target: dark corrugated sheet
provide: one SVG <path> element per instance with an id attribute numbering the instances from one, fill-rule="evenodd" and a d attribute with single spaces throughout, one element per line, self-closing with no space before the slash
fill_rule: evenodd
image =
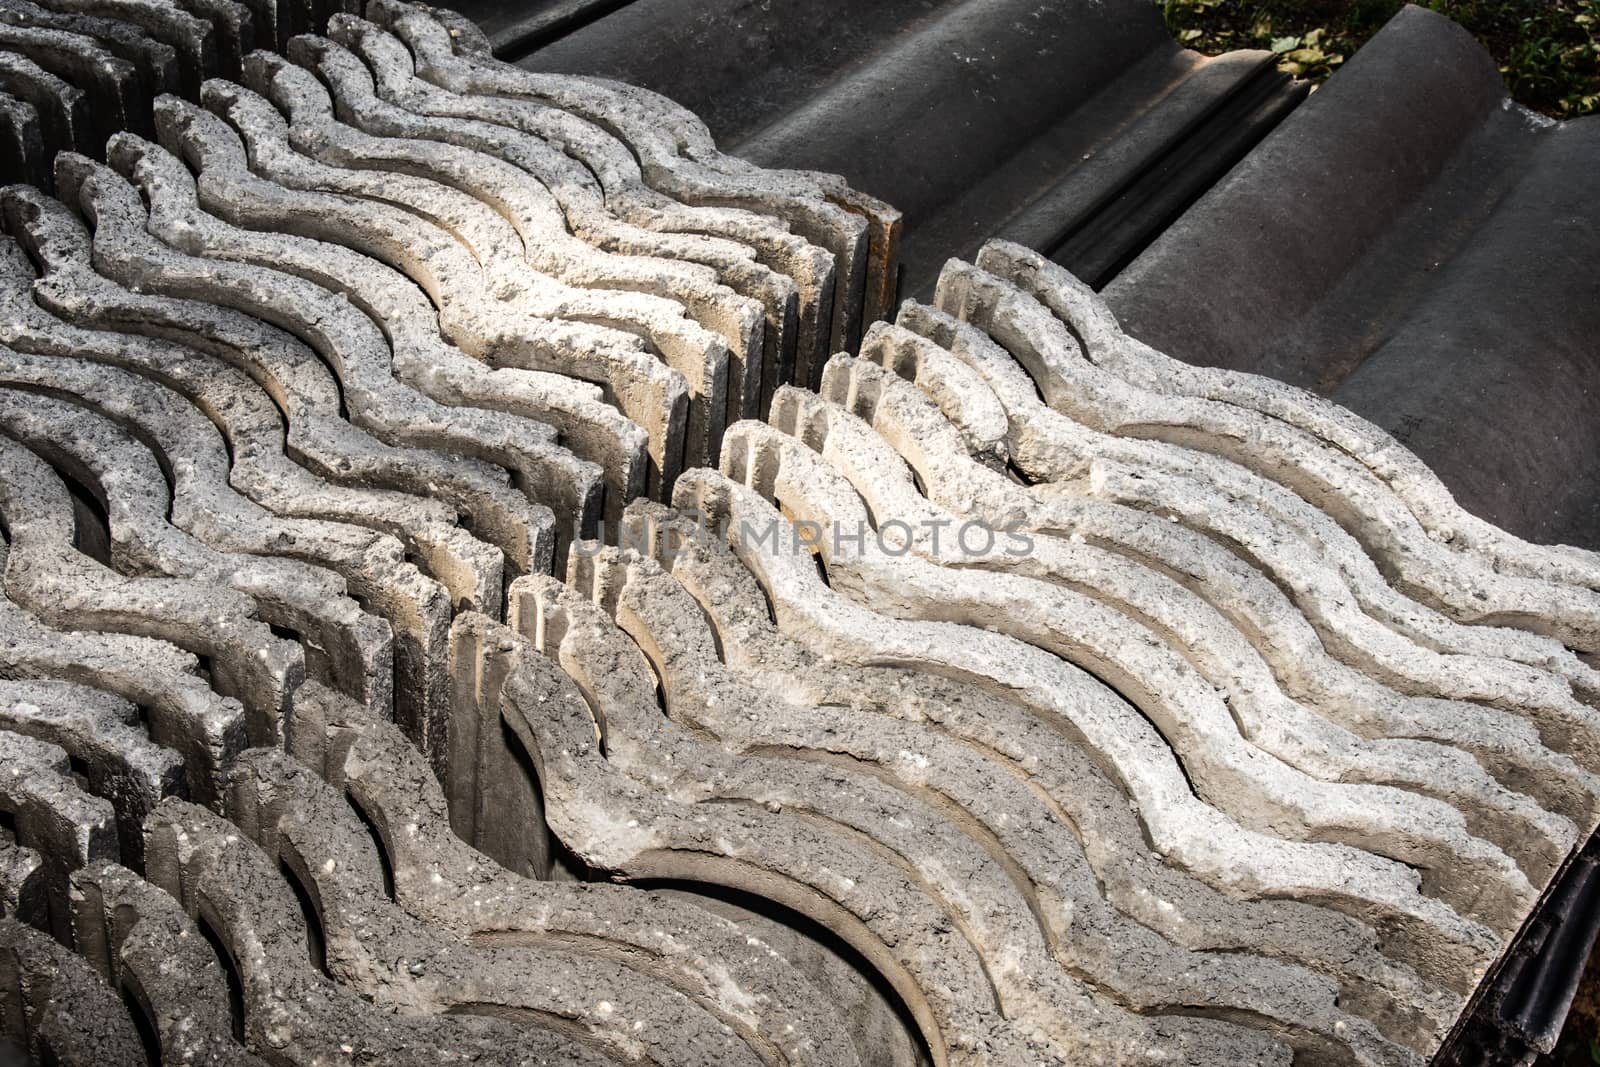
<path id="1" fill-rule="evenodd" d="M 1304 93 L 1261 52 L 1240 52 L 1211 61 L 1173 43 L 1155 6 L 1143 0 L 1080 0 L 1046 5 L 1033 0 L 889 0 L 868 5 L 842 0 L 638 0 L 518 59 L 529 69 L 607 76 L 652 88 L 697 112 L 724 147 L 765 166 L 817 169 L 843 174 L 852 186 L 894 204 L 906 215 L 905 294 L 926 294 L 946 258 L 972 255 L 984 240 L 999 234 L 1055 253 L 1092 281 L 1111 275 L 1279 121 Z M 498 26 L 503 17 L 484 8 L 485 27 Z"/>
<path id="2" fill-rule="evenodd" d="M 1467 33 L 1439 15 L 1409 7 L 1110 285 L 1105 294 L 1130 333 L 1192 361 L 1268 374 L 1323 393 L 1383 426 L 1427 461 L 1468 509 L 1529 539 L 1600 547 L 1600 194 L 1600 119 L 1556 124 L 1512 104 L 1489 57 Z"/>

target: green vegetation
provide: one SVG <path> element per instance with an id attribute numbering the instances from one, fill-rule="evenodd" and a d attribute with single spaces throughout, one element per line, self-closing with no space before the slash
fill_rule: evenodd
<path id="1" fill-rule="evenodd" d="M 1600 0 L 1417 0 L 1422 4 L 1455 20 L 1476 35 L 1494 57 L 1515 100 L 1559 119 L 1600 111 Z M 1168 27 L 1187 46 L 1210 55 L 1238 48 L 1267 48 L 1280 55 L 1279 69 L 1319 84 L 1402 7 L 1403 0 L 1160 0 Z"/>

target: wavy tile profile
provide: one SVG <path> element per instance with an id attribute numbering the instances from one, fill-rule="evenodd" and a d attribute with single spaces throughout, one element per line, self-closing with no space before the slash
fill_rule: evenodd
<path id="1" fill-rule="evenodd" d="M 911 304 L 825 368 L 820 392 L 780 389 L 768 421 L 731 427 L 718 471 L 687 471 L 669 508 L 632 504 L 614 546 L 575 545 L 565 584 L 532 575 L 512 585 L 510 623 L 532 646 L 464 616 L 484 674 L 502 678 L 498 709 L 526 739 L 554 834 L 594 869 L 626 881 L 714 884 L 779 901 L 846 938 L 898 993 L 935 1062 L 1424 1062 L 1567 856 L 1596 824 L 1588 558 L 1520 543 L 1469 520 L 1421 469 L 1366 425 L 1295 390 L 1232 372 L 1192 372 L 1123 336 L 1092 294 L 1036 254 L 992 243 L 976 265 L 950 264 L 933 307 Z M 1534 598 L 1549 606 L 1534 626 L 1522 607 Z"/>
<path id="2" fill-rule="evenodd" d="M 815 376 L 825 358 L 887 309 L 899 214 L 825 175 L 762 170 L 717 152 L 699 121 L 659 97 L 590 79 L 532 74 L 490 59 L 481 39 L 457 19 L 404 4 L 372 4 L 365 19 L 317 5 L 212 3 L 183 7 L 161 0 L 106 6 L 9 0 L 0 17 L 1 91 L 30 116 L 14 135 L 31 146 L 11 178 L 48 184 L 70 202 L 78 184 L 50 162 L 60 152 L 99 154 L 138 181 L 158 222 L 151 232 L 197 258 L 269 263 L 346 297 L 404 332 L 390 339 L 402 376 L 414 356 L 435 400 L 526 413 L 559 431 L 573 454 L 565 460 L 528 456 L 526 473 L 583 521 L 640 493 L 662 496 L 682 466 L 714 462 L 723 426 L 757 413 L 779 384 Z M 138 137 L 155 138 L 194 167 L 193 177 L 174 180 Z M 330 245 L 348 248 L 351 256 L 328 259 Z M 287 56 L 252 49 L 256 43 L 281 47 Z M 375 271 L 374 258 L 405 278 Z M 268 233 L 246 239 L 234 227 Z"/>
<path id="3" fill-rule="evenodd" d="M 1415 456 L 1346 410 L 1269 379 L 1179 363 L 1125 335 L 1095 294 L 1041 256 L 1001 241 L 944 268 L 934 297 L 887 320 L 897 215 L 822 175 L 762 171 L 717 153 L 696 119 L 625 85 L 508 68 L 454 15 L 383 0 L 358 15 L 304 4 L 1 2 L 0 107 L 27 98 L 50 182 L 0 190 L 0 1033 L 58 1064 L 414 1064 L 889 1065 L 1426 1063 L 1556 875 L 1600 819 L 1600 558 L 1526 543 L 1464 512 Z"/>

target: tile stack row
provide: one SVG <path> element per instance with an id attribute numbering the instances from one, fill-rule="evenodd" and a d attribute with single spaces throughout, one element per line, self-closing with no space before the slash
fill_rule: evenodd
<path id="1" fill-rule="evenodd" d="M 517 582 L 559 567 L 569 544 L 643 493 L 665 498 L 683 466 L 715 461 L 724 424 L 758 412 L 781 384 L 812 374 L 888 299 L 895 214 L 825 176 L 762 171 L 717 154 L 691 116 L 652 95 L 572 78 L 534 78 L 490 60 L 468 25 L 448 14 L 395 3 L 332 19 L 326 37 L 292 36 L 328 14 L 209 3 L 193 10 L 142 0 L 100 8 L 6 6 L 9 107 L 37 181 L 0 191 L 0 513 L 4 523 L 3 790 L 4 1032 L 54 1063 L 499 1063 L 855 1063 L 856 1045 L 826 1007 L 859 998 L 877 1026 L 893 1014 L 851 971 L 823 989 L 734 921 L 660 892 L 532 878 L 552 873 L 538 792 L 503 735 L 458 715 L 478 666 L 455 622 L 507 620 Z M 291 58 L 248 49 L 252 17 Z"/>
<path id="2" fill-rule="evenodd" d="M 236 64 L 183 52 L 187 83 L 144 104 L 149 129 L 54 155 L 50 185 L 0 191 L 0 814 L 0 1030 L 61 1063 L 938 1064 L 1423 1064 L 1559 871 L 1600 820 L 1600 558 L 1526 543 L 1464 512 L 1414 455 L 1346 410 L 1265 378 L 1180 364 L 1125 335 L 1097 296 L 1043 257 L 1002 241 L 944 268 L 931 304 L 908 303 L 887 323 L 896 215 L 823 175 L 761 171 L 717 154 L 696 120 L 651 93 L 505 67 L 449 14 L 379 0 Z M 127 32 L 177 48 L 155 0 L 125 0 Z M 67 32 L 112 41 L 103 15 L 71 11 Z"/>

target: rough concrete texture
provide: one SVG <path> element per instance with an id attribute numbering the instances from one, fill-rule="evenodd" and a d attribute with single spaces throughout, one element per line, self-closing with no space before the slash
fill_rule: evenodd
<path id="1" fill-rule="evenodd" d="M 223 0 L 177 8 L 158 0 L 115 8 L 123 21 L 97 17 L 86 0 L 53 0 L 47 12 L 16 14 L 17 28 L 0 23 L 0 54 L 11 56 L 0 89 L 14 96 L 15 134 L 42 146 L 18 157 L 37 183 L 57 152 L 94 152 L 118 129 L 159 139 L 195 169 L 194 179 L 175 176 L 136 139 L 107 147 L 106 158 L 150 195 L 154 236 L 195 257 L 271 264 L 353 303 L 386 326 L 396 378 L 443 405 L 498 410 L 541 422 L 573 453 L 531 454 L 515 466 L 560 513 L 590 524 L 604 505 L 612 518 L 640 491 L 664 500 L 682 466 L 714 462 L 724 426 L 759 412 L 780 383 L 816 376 L 825 358 L 885 311 L 893 289 L 898 213 L 825 175 L 763 170 L 718 154 L 698 120 L 656 97 L 584 79 L 533 75 L 483 57 L 456 23 L 406 5 L 371 4 L 367 19 L 263 2 L 253 12 Z M 68 111 L 110 116 L 93 135 L 77 136 Z M 55 175 L 64 200 L 78 199 L 82 169 Z M 128 36 L 171 51 L 175 64 L 136 54 Z M 285 55 L 250 50 L 255 37 L 277 41 Z M 162 90 L 175 90 L 226 119 L 220 122 Z M 241 239 L 232 226 L 274 232 Z M 331 260 L 330 243 L 352 250 Z"/>
<path id="2" fill-rule="evenodd" d="M 880 1033 L 912 1064 L 917 1041 L 852 960 L 834 958 L 825 989 L 759 938 L 761 925 L 816 961 L 830 950 L 757 915 L 748 927 L 677 894 L 581 881 L 583 863 L 550 837 L 525 747 L 500 720 L 497 678 L 470 685 L 476 650 L 452 619 L 504 619 L 511 579 L 550 572 L 570 542 L 642 495 L 665 499 L 684 464 L 714 462 L 725 425 L 759 413 L 802 362 L 815 373 L 864 316 L 879 316 L 895 216 L 823 175 L 770 176 L 703 152 L 675 193 L 659 118 L 693 127 L 667 104 L 595 88 L 590 111 L 442 86 L 421 76 L 412 49 L 431 50 L 439 79 L 496 76 L 443 17 L 409 7 L 371 11 L 398 31 L 347 15 L 316 39 L 328 13 L 286 5 L 6 3 L 3 84 L 34 184 L 0 192 L 0 508 L 5 536 L 0 742 L 5 759 L 0 907 L 57 939 L 7 968 L 6 1034 L 52 1062 L 852 1064 L 871 1061 Z M 621 108 L 656 141 L 640 155 L 607 117 Z M 832 1010 L 836 998 L 875 1005 L 854 1034 Z M 88 992 L 57 1003 L 65 968 Z M 294 61 L 250 49 L 264 34 Z M 868 306 L 868 262 L 876 263 L 879 303 Z"/>
<path id="3" fill-rule="evenodd" d="M 768 422 L 730 429 L 719 475 L 694 471 L 679 483 L 678 502 L 712 520 L 758 583 L 778 631 L 823 661 L 818 670 L 908 668 L 983 688 L 1082 745 L 1130 798 L 1159 861 L 1234 897 L 1312 899 L 1372 925 L 1382 954 L 1412 970 L 1411 980 L 1342 1004 L 1415 1053 L 1431 1053 L 1443 1032 L 1419 1024 L 1438 993 L 1468 993 L 1562 862 L 1595 825 L 1592 687 L 1589 557 L 1525 544 L 1463 515 L 1428 472 L 1372 427 L 1306 394 L 1250 375 L 1192 370 L 1124 337 L 1094 295 L 1036 254 L 997 242 L 972 265 L 947 266 L 934 308 L 907 305 L 897 325 L 873 327 L 858 359 L 839 356 L 825 370 L 821 395 L 781 390 Z M 990 774 L 965 798 L 932 747 L 909 747 L 902 727 L 890 774 L 937 788 L 960 809 L 944 817 L 980 820 L 1029 888 L 1062 881 L 1062 862 L 1040 863 Z M 1133 938 L 1110 937 L 1116 955 L 1092 965 L 1102 990 L 1135 1003 L 1188 969 L 1169 966 L 1119 988 Z M 1028 534 L 1027 551 L 963 547 L 955 532 L 968 520 Z M 628 593 L 640 576 L 593 582 L 625 630 L 651 625 Z M 768 676 L 784 712 L 752 718 L 802 731 L 794 706 L 819 698 Z M 860 720 L 781 747 L 854 752 Z M 657 531 L 634 538 L 681 572 L 685 530 Z M 719 626 L 701 544 L 695 577 L 704 613 Z M 725 664 L 766 654 L 730 653 L 730 632 L 707 644 Z M 1343 1021 L 1332 1031 L 1360 1058 L 1362 1031 Z M 1048 762 L 1029 744 L 1018 771 L 1026 781 Z M 834 706 L 859 706 L 862 683 L 850 679 Z M 675 672 L 657 663 L 670 715 Z M 1234 951 L 1280 955 L 1286 945 L 1260 942 Z M 1271 998 L 1247 993 L 1249 1011 L 1271 1015 Z M 1327 971 L 1304 941 L 1295 962 Z M 1093 941 L 1080 936 L 1058 957 L 1065 964 Z M 636 506 L 638 526 L 672 522 Z M 782 532 L 765 546 L 749 535 L 774 525 Z M 634 636 L 653 659 L 668 643 Z M 1115 902 L 1114 879 L 1086 883 Z M 1048 896 L 1030 909 L 1050 929 Z M 746 608 L 740 629 L 766 622 Z M 1159 1003 L 1199 1003 L 1194 991 Z"/>
<path id="4" fill-rule="evenodd" d="M 1371 426 L 1302 392 L 1243 374 L 1189 369 L 1125 337 L 1091 292 L 1034 253 L 997 242 L 973 264 L 947 266 L 934 308 L 911 304 L 825 368 L 821 393 L 780 389 L 767 422 L 731 427 L 718 472 L 690 471 L 678 484 L 679 515 L 638 503 L 616 548 L 575 554 L 569 580 L 614 618 L 651 664 L 637 688 L 656 687 L 670 722 L 745 759 L 712 766 L 699 791 L 672 785 L 678 742 L 619 714 L 617 667 L 585 664 L 570 618 L 539 632 L 598 711 L 606 761 L 691 803 L 741 799 L 877 848 L 945 912 L 985 968 L 1004 1016 L 1118 1061 L 1151 1042 L 1101 1013 L 1096 1037 L 1035 991 L 1053 966 L 1149 1023 L 1179 1006 L 1279 1041 L 1307 1060 L 1406 1062 L 1433 1052 L 1461 1004 L 1596 818 L 1591 615 L 1597 602 L 1586 555 L 1524 544 L 1463 514 L 1422 467 Z M 952 1062 L 995 1052 L 972 1042 L 948 976 L 919 982 L 917 943 L 893 927 L 912 913 L 900 899 L 854 926 L 825 918 L 849 896 L 784 853 L 791 904 L 830 924 L 877 964 L 886 950 L 924 999 Z M 572 846 L 613 870 L 655 875 L 658 850 L 689 851 L 667 813 L 635 807 L 639 841 L 597 832 Z M 1134 817 L 1119 834 L 1087 801 L 1097 778 Z M 1027 537 L 1025 552 L 982 537 L 974 549 L 957 532 L 970 520 Z M 715 842 L 728 861 L 774 863 L 729 828 Z M 952 716 L 953 686 L 980 703 L 971 716 Z M 1195 1044 L 1203 1062 L 1237 1061 L 1218 1044 Z M 877 814 L 865 831 L 849 810 L 863 801 Z M 983 847 L 966 860 L 950 829 Z M 832 785 L 809 798 L 794 776 Z M 558 826 L 554 786 L 546 779 L 547 816 Z M 941 695 L 911 702 L 909 681 Z M 1344 921 L 1360 950 L 1338 949 Z M 746 771 L 780 755 L 791 767 Z M 1129 852 L 1145 857 L 1125 883 Z"/>
<path id="5" fill-rule="evenodd" d="M 934 298 L 884 322 L 897 215 L 822 175 L 760 171 L 718 154 L 698 121 L 652 93 L 502 65 L 459 18 L 385 0 L 331 18 L 314 3 L 0 1 L 0 112 L 56 155 L 50 185 L 0 190 L 0 1031 L 60 1064 L 641 1064 L 668 1065 L 1422 1064 L 1600 813 L 1600 559 L 1527 544 L 1463 512 L 1425 466 L 1373 426 L 1309 394 L 1246 374 L 1184 366 L 1126 336 L 1094 294 L 1040 256 L 1001 242 L 944 269 Z"/>

